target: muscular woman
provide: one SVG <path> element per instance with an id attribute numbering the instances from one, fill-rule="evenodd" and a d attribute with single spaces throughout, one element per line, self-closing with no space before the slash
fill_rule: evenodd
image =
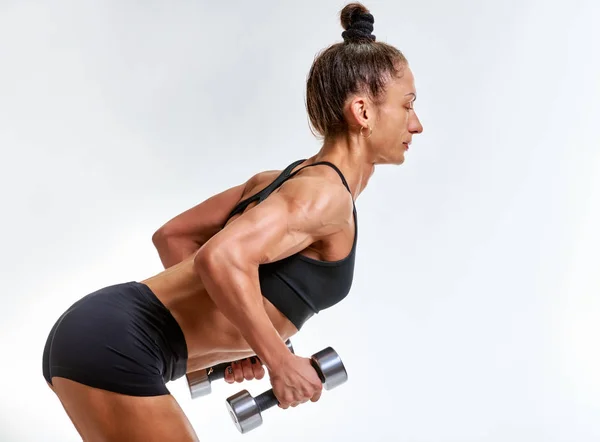
<path id="1" fill-rule="evenodd" d="M 284 344 L 311 316 L 344 300 L 352 285 L 358 230 L 354 201 L 361 194 L 378 164 L 402 164 L 413 136 L 423 131 L 413 107 L 416 96 L 413 75 L 403 54 L 391 45 L 376 41 L 373 31 L 373 17 L 363 5 L 352 3 L 341 11 L 344 41 L 330 46 L 315 59 L 307 80 L 307 109 L 313 130 L 324 138 L 321 149 L 308 159 L 295 161 L 283 170 L 260 172 L 244 183 L 212 197 L 170 221 L 153 236 L 166 270 L 141 281 L 133 281 L 102 288 L 78 300 L 58 319 L 49 334 L 43 357 L 43 374 L 81 436 L 85 441 L 198 441 L 190 422 L 164 384 L 194 370 L 257 355 L 266 367 L 274 392 L 283 409 L 320 398 L 322 385 L 308 358 L 292 354 Z"/>

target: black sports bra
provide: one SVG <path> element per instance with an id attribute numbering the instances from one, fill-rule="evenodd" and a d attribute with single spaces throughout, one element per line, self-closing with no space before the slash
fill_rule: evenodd
<path id="1" fill-rule="evenodd" d="M 355 235 L 351 251 L 346 257 L 338 261 L 331 262 L 318 260 L 307 257 L 298 253 L 278 261 L 260 265 L 259 270 L 260 285 L 262 294 L 266 298 L 299 329 L 310 317 L 322 310 L 331 307 L 345 298 L 350 290 L 353 278 L 358 230 L 356 210 L 354 206 L 353 211 L 355 226 Z M 260 203 L 287 180 L 291 178 L 304 168 L 319 165 L 327 165 L 333 168 L 339 175 L 345 187 L 350 191 L 349 187 L 342 173 L 334 164 L 324 161 L 311 164 L 300 168 L 292 173 L 293 169 L 306 160 L 299 160 L 290 165 L 268 186 L 256 194 L 240 202 L 230 214 L 229 218 L 244 211 L 248 205 L 254 202 Z"/>

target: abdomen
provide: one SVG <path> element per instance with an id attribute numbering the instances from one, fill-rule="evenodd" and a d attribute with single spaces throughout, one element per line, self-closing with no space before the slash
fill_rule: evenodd
<path id="1" fill-rule="evenodd" d="M 210 355 L 210 359 L 218 360 L 230 357 L 232 353 L 253 354 L 251 349 L 235 325 L 222 314 L 208 294 L 200 278 L 193 268 L 193 258 L 189 258 L 151 278 L 141 281 L 149 287 L 175 318 L 181 327 L 185 337 L 188 350 L 188 358 L 196 358 Z M 264 297 L 263 302 L 266 313 L 284 341 L 297 332 L 293 324 Z"/>

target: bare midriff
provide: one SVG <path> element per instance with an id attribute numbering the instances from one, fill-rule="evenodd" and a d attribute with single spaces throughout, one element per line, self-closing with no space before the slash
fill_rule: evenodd
<path id="1" fill-rule="evenodd" d="M 157 275 L 140 282 L 148 286 L 171 313 L 180 326 L 185 337 L 188 353 L 188 372 L 211 366 L 223 362 L 227 362 L 249 357 L 255 354 L 233 323 L 226 318 L 216 306 L 204 287 L 201 279 L 193 268 L 193 256 Z M 264 307 L 271 321 L 284 341 L 297 332 L 296 327 L 264 297 L 263 299 Z"/>

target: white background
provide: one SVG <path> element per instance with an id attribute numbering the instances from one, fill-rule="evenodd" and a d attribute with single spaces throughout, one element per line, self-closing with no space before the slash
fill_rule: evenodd
<path id="1" fill-rule="evenodd" d="M 285 411 L 270 410 L 261 429 L 239 436 L 225 411 L 224 398 L 244 387 L 256 395 L 268 387 L 268 380 L 233 386 L 215 385 L 212 397 L 190 401 L 184 379 L 168 384 L 203 441 L 412 441 L 584 442 L 600 440 L 600 232 L 600 138 L 596 123 L 600 119 L 599 3 L 593 0 L 423 1 L 406 2 L 373 0 L 366 3 L 376 18 L 374 35 L 404 51 L 414 72 L 419 96 L 416 107 L 426 131 L 415 139 L 404 165 L 380 167 L 357 203 L 360 231 L 355 283 L 346 301 L 312 319 L 294 340 L 297 353 L 307 356 L 330 344 L 340 353 L 351 377 L 346 385 L 323 394 L 321 401 Z M 283 168 L 294 160 L 312 155 L 320 146 L 308 129 L 304 100 L 306 76 L 316 52 L 342 39 L 338 15 L 344 1 L 110 2 L 67 1 L 49 2 L 0 1 L 0 61 L 1 323 L 0 432 L 2 441 L 75 441 L 80 439 L 58 401 L 43 381 L 41 363 L 43 344 L 54 321 L 76 299 L 105 285 L 148 277 L 162 269 L 150 239 L 153 232 L 170 217 L 261 170 Z"/>

